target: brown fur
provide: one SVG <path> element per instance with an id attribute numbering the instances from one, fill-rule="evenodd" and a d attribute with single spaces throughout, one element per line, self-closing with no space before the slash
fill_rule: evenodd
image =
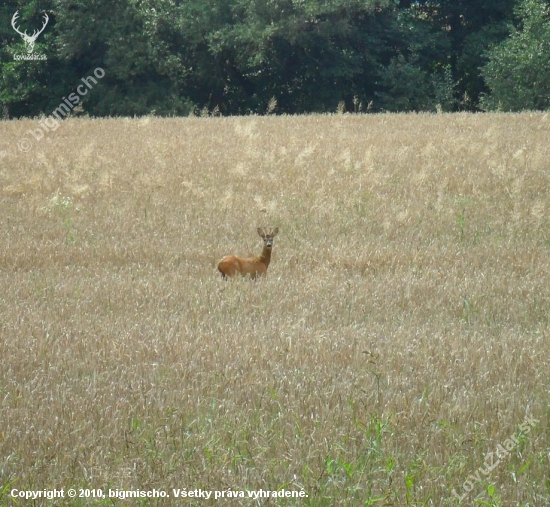
<path id="1" fill-rule="evenodd" d="M 255 256 L 247 258 L 243 258 L 232 255 L 224 257 L 218 262 L 217 267 L 223 277 L 232 277 L 238 274 L 244 276 L 249 275 L 253 279 L 259 276 L 264 276 L 270 263 L 272 250 L 273 239 L 279 231 L 276 227 L 271 233 L 266 234 L 263 228 L 258 228 L 258 233 L 264 241 L 264 246 L 262 252 L 259 256 Z"/>

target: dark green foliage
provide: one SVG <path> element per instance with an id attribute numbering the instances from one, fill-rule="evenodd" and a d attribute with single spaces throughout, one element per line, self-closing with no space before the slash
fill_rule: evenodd
<path id="1" fill-rule="evenodd" d="M 550 108 L 550 6 L 543 0 L 522 0 L 518 6 L 516 13 L 520 21 L 519 26 L 511 29 L 510 37 L 490 50 L 488 54 L 489 60 L 482 73 L 491 92 L 483 98 L 482 105 L 489 110 L 519 111 L 524 110 L 544 110 Z"/>
<path id="2" fill-rule="evenodd" d="M 385 47 L 392 50 L 380 61 L 390 60 L 379 67 L 379 87 L 375 93 L 379 107 L 389 111 L 434 111 L 438 108 L 448 111 L 454 110 L 456 103 L 450 56 L 451 50 L 449 37 L 420 11 L 411 10 L 399 12 L 395 16 L 391 16 L 387 32 Z"/>
<path id="3" fill-rule="evenodd" d="M 14 0 L 7 0 L 0 8 L 1 19 L 8 20 L 0 26 L 0 104 L 5 118 L 49 114 L 94 70 L 101 67 L 106 74 L 80 101 L 80 110 L 91 115 L 185 115 L 195 111 L 221 114 L 331 112 L 337 109 L 351 111 L 432 111 L 479 110 L 481 95 L 484 109 L 548 108 L 548 25 L 545 2 L 524 0 L 515 12 L 520 24 L 509 33 L 514 18 L 514 0 L 448 0 L 434 1 L 374 0 L 160 0 L 33 0 L 23 8 Z M 37 38 L 35 51 L 47 54 L 47 61 L 14 61 L 14 54 L 22 52 L 26 46 L 8 22 L 19 8 L 21 26 L 32 33 L 46 11 L 50 19 L 47 29 Z M 519 84 L 512 91 L 507 83 L 512 79 Z"/>

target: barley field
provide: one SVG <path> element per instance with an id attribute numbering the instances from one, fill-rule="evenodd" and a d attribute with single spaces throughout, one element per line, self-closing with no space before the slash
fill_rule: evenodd
<path id="1" fill-rule="evenodd" d="M 69 119 L 52 128 L 40 120 L 0 121 L 0 505 L 108 505 L 527 506 L 550 506 L 550 114 L 524 114 L 326 115 L 297 117 Z M 266 278 L 223 280 L 214 266 L 225 255 L 253 255 L 262 251 L 256 227 L 280 227 Z M 154 490 L 166 497 L 129 497 Z M 64 490 L 64 498 L 46 498 L 53 489 Z M 22 498 L 26 491 L 43 492 L 32 501 Z"/>

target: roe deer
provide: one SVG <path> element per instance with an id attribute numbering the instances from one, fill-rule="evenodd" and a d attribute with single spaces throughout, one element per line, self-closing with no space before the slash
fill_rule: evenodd
<path id="1" fill-rule="evenodd" d="M 264 242 L 264 246 L 261 255 L 247 258 L 242 258 L 232 255 L 223 257 L 218 263 L 217 267 L 223 278 L 232 277 L 238 274 L 244 276 L 248 274 L 253 279 L 259 276 L 265 275 L 271 260 L 271 254 L 273 243 L 273 238 L 278 234 L 278 226 L 267 234 L 263 228 L 258 227 L 257 232 Z"/>

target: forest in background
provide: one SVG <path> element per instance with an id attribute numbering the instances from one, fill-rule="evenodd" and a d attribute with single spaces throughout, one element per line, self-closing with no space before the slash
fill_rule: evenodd
<path id="1" fill-rule="evenodd" d="M 105 72 L 89 92 L 77 95 L 78 105 L 73 112 L 92 116 L 183 115 L 295 114 L 315 112 L 502 111 L 543 110 L 550 108 L 550 6 L 547 0 L 195 0 L 191 1 L 171 0 L 33 0 L 23 5 L 15 0 L 5 0 L 0 7 L 0 113 L 4 119 L 51 114 L 89 76 L 98 68 Z M 44 25 L 45 13 L 49 20 L 31 48 L 12 27 L 14 13 L 19 12 L 14 25 L 29 36 Z M 43 60 L 20 59 L 25 54 L 45 55 Z"/>

